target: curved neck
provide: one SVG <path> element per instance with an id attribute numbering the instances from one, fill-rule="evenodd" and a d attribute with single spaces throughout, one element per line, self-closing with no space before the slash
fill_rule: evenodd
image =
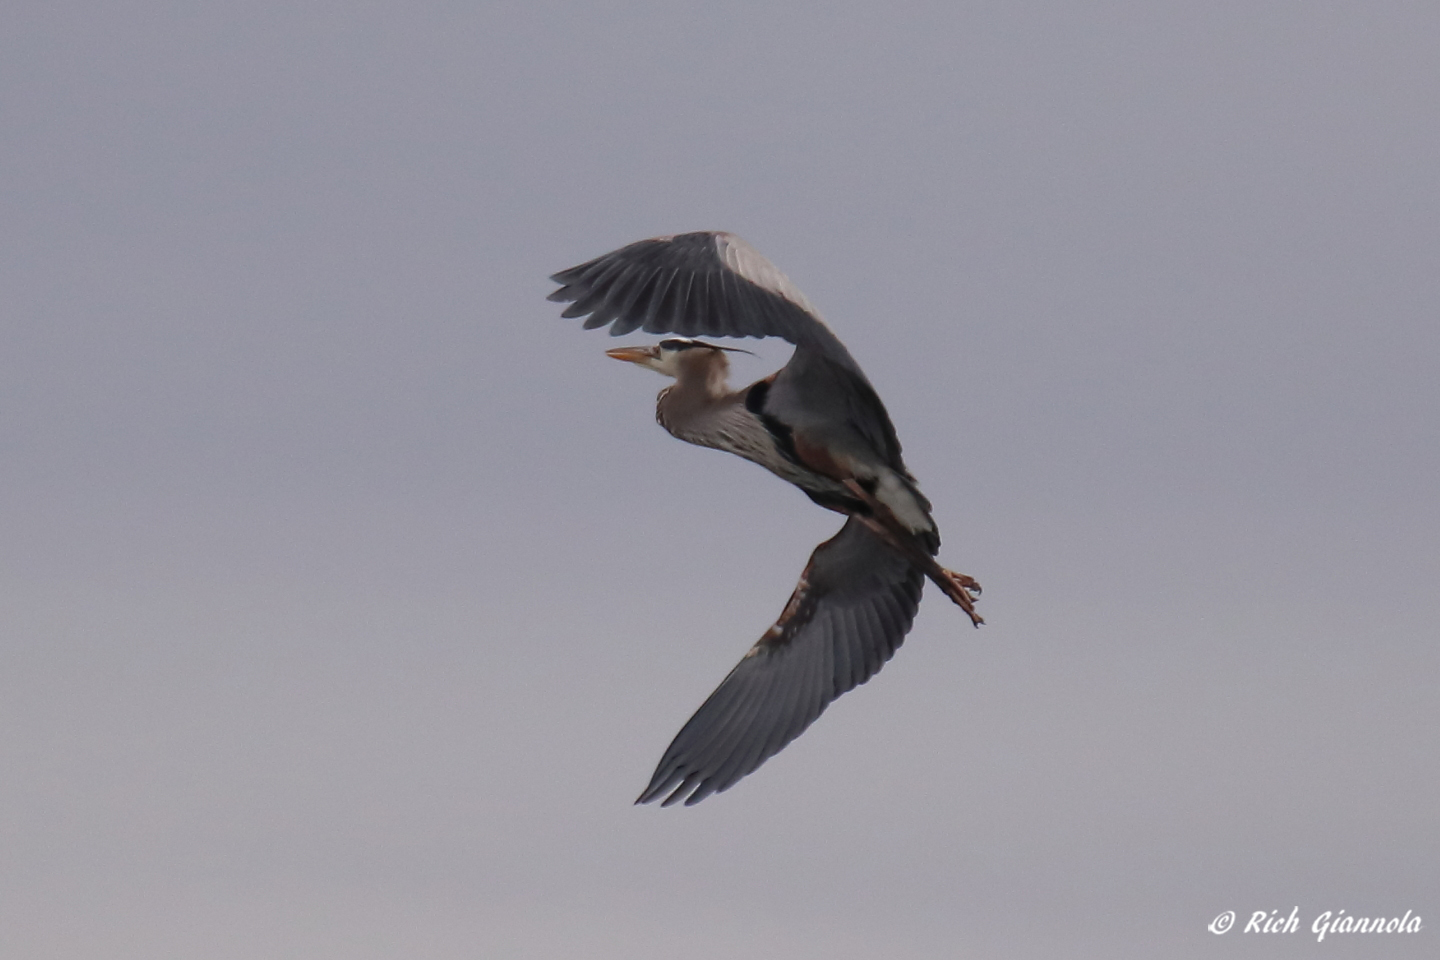
<path id="1" fill-rule="evenodd" d="M 675 383 L 661 391 L 657 400 L 657 420 L 666 430 L 683 439 L 695 436 L 704 431 L 714 412 L 734 403 L 734 396 L 728 391 L 728 362 L 723 353 L 716 351 L 692 351 L 682 357 Z"/>

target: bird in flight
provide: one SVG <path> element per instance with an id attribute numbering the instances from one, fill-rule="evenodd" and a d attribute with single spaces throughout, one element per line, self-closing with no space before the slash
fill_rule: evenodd
<path id="1" fill-rule="evenodd" d="M 797 288 L 752 246 L 728 232 L 694 232 L 639 241 L 552 276 L 560 286 L 548 299 L 569 304 L 562 317 L 583 318 L 586 330 L 607 326 L 614 337 L 636 331 L 674 335 L 648 346 L 623 346 L 606 351 L 610 357 L 643 366 L 674 379 L 658 396 L 657 420 L 671 435 L 690 443 L 724 450 L 753 461 L 800 488 L 811 500 L 848 518 L 836 536 L 816 547 L 781 615 L 676 735 L 637 802 L 696 803 L 750 774 L 805 730 L 834 699 L 872 677 L 898 648 L 913 622 L 925 577 L 932 581 L 979 626 L 983 621 L 973 606 L 981 590 L 976 580 L 938 565 L 940 539 L 930 505 L 904 463 L 895 430 L 878 395 L 854 359 Z M 746 388 L 729 389 L 727 348 L 697 337 L 780 337 L 795 346 L 787 365 Z"/>

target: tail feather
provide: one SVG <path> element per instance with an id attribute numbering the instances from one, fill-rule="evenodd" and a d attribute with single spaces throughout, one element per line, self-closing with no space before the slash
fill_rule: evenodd
<path id="1" fill-rule="evenodd" d="M 931 504 L 912 479 L 894 471 L 886 470 L 880 476 L 874 492 L 875 498 L 890 510 L 895 519 L 920 540 L 933 557 L 939 551 L 940 543 L 938 528 L 931 515 Z"/>

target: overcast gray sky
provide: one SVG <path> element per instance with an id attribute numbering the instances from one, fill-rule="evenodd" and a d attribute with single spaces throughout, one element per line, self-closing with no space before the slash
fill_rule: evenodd
<path id="1" fill-rule="evenodd" d="M 1402 2 L 1006 3 L 639 2 L 21 3 L 7 5 L 0 45 L 0 812 L 0 956 L 31 959 L 598 958 L 1433 957 L 1440 932 L 1440 385 L 1440 5 Z M 839 521 L 751 463 L 676 442 L 652 422 L 659 377 L 603 357 L 612 340 L 559 319 L 547 275 L 629 241 L 698 228 L 737 231 L 790 275 L 847 343 L 885 400 L 947 539 L 942 559 L 985 584 L 980 631 L 932 589 L 898 657 L 757 773 L 693 809 L 632 807 L 669 738 L 781 609 L 809 552 Z M 1308 924 L 1323 911 L 1425 918 L 1418 934 L 1313 938 Z M 1299 907 L 1296 935 L 1209 934 L 1215 915 Z M 787 355 L 767 342 L 736 376 L 763 376 Z"/>

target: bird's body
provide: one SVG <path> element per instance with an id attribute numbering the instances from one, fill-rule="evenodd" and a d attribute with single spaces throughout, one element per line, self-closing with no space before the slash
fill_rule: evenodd
<path id="1" fill-rule="evenodd" d="M 786 427 L 773 417 L 768 424 L 764 404 L 773 378 L 767 378 L 738 391 L 730 392 L 727 378 L 728 364 L 724 351 L 703 343 L 671 339 L 661 346 L 679 347 L 675 383 L 663 389 L 657 398 L 656 420 L 670 434 L 689 443 L 723 450 L 750 460 L 805 491 L 812 498 L 854 503 L 854 498 L 841 482 L 807 467 L 786 445 Z M 608 352 L 617 359 L 633 359 L 644 364 L 648 356 L 647 348 L 618 348 Z"/>
<path id="2" fill-rule="evenodd" d="M 724 233 L 695 233 L 642 241 L 553 276 L 562 286 L 550 299 L 573 302 L 563 316 L 585 316 L 587 329 L 612 323 L 612 335 L 643 327 L 647 332 L 682 334 L 651 346 L 614 348 L 608 355 L 648 367 L 676 380 L 658 395 L 656 417 L 665 430 L 685 441 L 730 452 L 759 464 L 804 491 L 814 502 L 850 517 L 837 535 L 816 549 L 782 615 L 677 735 L 639 801 L 645 803 L 669 792 L 665 805 L 684 799 L 688 805 L 732 785 L 794 739 L 836 697 L 868 679 L 898 647 L 913 621 L 924 577 L 937 583 L 979 625 L 972 601 L 979 588 L 972 578 L 943 569 L 934 559 L 941 541 L 927 500 L 904 464 L 898 439 L 883 404 L 854 359 L 789 280 L 740 238 Z M 728 348 L 690 338 L 694 335 L 782 337 L 796 346 L 783 369 L 739 391 L 728 388 Z"/>

